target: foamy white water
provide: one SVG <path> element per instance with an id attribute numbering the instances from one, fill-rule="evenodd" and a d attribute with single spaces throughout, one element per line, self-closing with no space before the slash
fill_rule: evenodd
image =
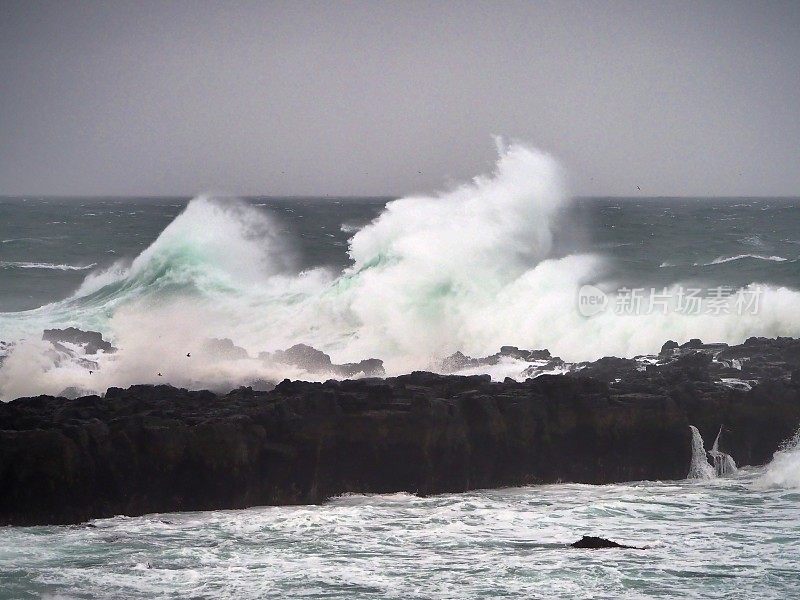
<path id="1" fill-rule="evenodd" d="M 419 498 L 408 494 L 342 497 L 321 506 L 255 508 L 241 511 L 167 514 L 93 521 L 94 527 L 4 528 L 0 555 L 0 598 L 45 595 L 63 598 L 219 597 L 224 598 L 500 598 L 791 598 L 800 594 L 800 519 L 798 515 L 799 490 L 786 488 L 756 489 L 761 470 L 748 470 L 732 478 L 664 483 L 639 483 L 607 486 L 551 485 Z M 579 550 L 566 547 L 586 533 L 648 548 L 644 550 Z"/>
<path id="2" fill-rule="evenodd" d="M 775 285 L 760 286 L 760 310 L 743 314 L 736 310 L 734 296 L 719 314 L 682 314 L 676 311 L 624 315 L 610 310 L 587 319 L 577 311 L 577 292 L 584 283 L 598 283 L 609 265 L 596 253 L 554 253 L 555 224 L 570 204 L 556 160 L 522 144 L 502 147 L 493 172 L 443 193 L 410 197 L 390 202 L 375 220 L 356 231 L 349 241 L 350 266 L 339 273 L 320 267 L 298 272 L 292 240 L 283 236 L 271 218 L 257 207 L 235 201 L 198 197 L 160 233 L 157 239 L 134 259 L 90 274 L 72 297 L 31 311 L 0 314 L 4 341 L 27 340 L 17 345 L 0 370 L 0 398 L 60 392 L 68 386 L 101 392 L 110 386 L 160 382 L 189 387 L 229 388 L 261 379 L 307 376 L 292 370 L 278 370 L 257 360 L 230 361 L 214 356 L 187 361 L 183 358 L 210 337 L 231 339 L 252 355 L 304 343 L 326 351 L 339 363 L 375 357 L 385 360 L 389 374 L 429 368 L 437 359 L 459 350 L 474 356 L 488 355 L 508 344 L 526 348 L 546 348 L 570 361 L 656 352 L 667 338 L 682 341 L 697 337 L 710 341 L 740 343 L 750 336 L 800 336 L 800 291 Z M 54 362 L 48 346 L 36 341 L 43 327 L 72 326 L 103 331 L 121 351 L 114 356 L 102 358 L 94 375 L 66 361 Z M 673 299 L 681 281 L 671 285 Z"/>
<path id="3" fill-rule="evenodd" d="M 777 451 L 769 467 L 762 476 L 758 479 L 757 484 L 763 488 L 786 488 L 800 490 L 800 429 L 798 432 Z"/>
<path id="4" fill-rule="evenodd" d="M 691 480 L 708 480 L 713 479 L 716 475 L 714 468 L 708 463 L 707 455 L 702 437 L 698 430 L 695 426 L 690 425 L 692 436 L 691 442 L 692 446 L 691 461 L 687 478 Z"/>
<path id="5" fill-rule="evenodd" d="M 91 264 L 83 266 L 77 265 L 59 264 L 32 262 L 0 261 L 0 268 L 36 269 L 46 270 L 77 271 L 89 270 L 95 267 L 97 264 Z"/>

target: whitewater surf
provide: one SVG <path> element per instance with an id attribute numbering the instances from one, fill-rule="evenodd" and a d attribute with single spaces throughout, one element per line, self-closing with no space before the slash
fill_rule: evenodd
<path id="1" fill-rule="evenodd" d="M 249 201 L 203 196 L 193 199 L 140 254 L 92 270 L 70 296 L 32 310 L 0 313 L 1 339 L 14 344 L 0 371 L 0 392 L 5 399 L 32 393 L 57 393 L 68 387 L 101 391 L 109 386 L 162 381 L 193 388 L 234 386 L 256 380 L 303 376 L 301 372 L 264 366 L 257 355 L 302 343 L 323 350 L 341 363 L 381 357 L 390 375 L 429 367 L 457 350 L 477 357 L 495 352 L 501 345 L 548 349 L 568 360 L 590 360 L 607 354 L 626 357 L 655 351 L 666 338 L 684 341 L 694 337 L 738 344 L 750 336 L 800 335 L 799 293 L 777 274 L 764 282 L 754 275 L 734 288 L 740 290 L 758 289 L 761 304 L 753 314 L 736 313 L 733 295 L 716 314 L 681 314 L 673 310 L 628 315 L 611 310 L 587 318 L 577 310 L 578 290 L 587 283 L 605 291 L 614 303 L 616 291 L 634 276 L 646 282 L 664 261 L 658 261 L 650 273 L 620 270 L 630 243 L 609 244 L 580 242 L 592 236 L 592 221 L 582 220 L 567 192 L 564 175 L 554 158 L 523 144 L 501 145 L 493 172 L 443 192 L 415 195 L 386 203 L 373 219 L 347 231 L 345 267 L 302 265 L 301 246 L 277 217 Z M 68 326 L 100 331 L 120 350 L 113 356 L 102 356 L 94 373 L 67 361 L 53 361 L 39 336 L 45 328 Z M 231 361 L 213 355 L 186 362 L 185 354 L 201 347 L 208 338 L 227 338 L 246 350 L 252 359 Z M 680 286 L 714 281 L 714 276 L 689 270 L 662 280 L 664 292 L 676 298 Z M 724 270 L 730 259 L 706 260 Z M 774 261 L 779 269 L 789 261 Z"/>

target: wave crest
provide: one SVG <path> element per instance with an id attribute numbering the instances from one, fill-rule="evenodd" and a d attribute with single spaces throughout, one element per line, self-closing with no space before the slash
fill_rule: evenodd
<path id="1" fill-rule="evenodd" d="M 15 269 L 34 269 L 49 270 L 72 271 L 80 271 L 92 269 L 96 266 L 96 262 L 88 265 L 78 265 L 60 264 L 37 262 L 11 261 L 0 261 L 0 268 Z"/>
<path id="2" fill-rule="evenodd" d="M 703 266 L 708 266 L 727 263 L 747 259 L 777 262 L 784 262 L 789 259 L 779 256 L 770 256 L 751 254 L 743 254 L 729 257 L 719 257 L 708 263 L 703 263 Z"/>
<path id="3" fill-rule="evenodd" d="M 102 390 L 109 385 L 167 382 L 188 387 L 215 387 L 294 374 L 270 372 L 259 360 L 225 361 L 186 360 L 186 355 L 208 338 L 230 338 L 253 356 L 302 342 L 328 352 L 336 362 L 354 362 L 369 357 L 384 358 L 389 374 L 430 367 L 434 360 L 459 350 L 478 357 L 491 354 L 503 345 L 548 349 L 569 360 L 592 360 L 605 355 L 628 356 L 655 351 L 666 339 L 685 340 L 694 337 L 738 344 L 751 335 L 800 335 L 800 294 L 792 289 L 765 289 L 760 313 L 747 315 L 619 314 L 610 311 L 586 319 L 577 311 L 577 292 L 582 285 L 599 283 L 606 268 L 602 258 L 587 254 L 552 256 L 556 220 L 568 203 L 559 166 L 552 157 L 520 144 L 501 146 L 494 171 L 454 189 L 431 195 L 418 195 L 390 202 L 378 218 L 356 231 L 348 243 L 352 265 L 337 275 L 321 269 L 298 273 L 291 244 L 280 235 L 281 228 L 263 210 L 240 202 L 202 197 L 193 200 L 145 251 L 128 263 L 121 262 L 104 271 L 91 273 L 71 298 L 27 313 L 0 314 L 0 330 L 25 329 L 29 336 L 46 327 L 76 326 L 108 333 L 119 350 L 90 379 L 85 370 L 43 366 L 47 361 L 8 359 L 0 372 L 2 395 L 59 391 L 70 385 Z"/>

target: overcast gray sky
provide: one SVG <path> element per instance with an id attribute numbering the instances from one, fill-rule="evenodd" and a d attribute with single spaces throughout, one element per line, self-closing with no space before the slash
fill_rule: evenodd
<path id="1" fill-rule="evenodd" d="M 320 2 L 95 2 L 1 2 L 0 25 L 0 194 L 115 195 L 193 194 L 207 189 L 237 194 L 391 195 L 441 188 L 489 169 L 495 155 L 492 134 L 527 141 L 554 154 L 567 168 L 572 192 L 581 195 L 633 195 L 638 184 L 646 195 L 800 195 L 800 2 Z"/>

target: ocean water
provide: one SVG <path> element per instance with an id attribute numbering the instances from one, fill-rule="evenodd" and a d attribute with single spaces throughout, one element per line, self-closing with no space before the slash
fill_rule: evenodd
<path id="1" fill-rule="evenodd" d="M 14 345 L 0 368 L 0 399 L 39 393 L 57 394 L 69 387 L 100 393 L 112 385 L 165 382 L 185 387 L 223 389 L 258 381 L 314 376 L 257 359 L 258 354 L 305 342 L 328 353 L 339 363 L 373 357 L 383 359 L 389 374 L 433 368 L 440 359 L 456 351 L 483 357 L 506 345 L 548 349 L 568 361 L 653 353 L 668 339 L 740 343 L 750 336 L 800 336 L 800 200 L 779 198 L 572 199 L 566 191 L 560 167 L 550 156 L 517 144 L 501 150 L 493 172 L 444 191 L 395 199 L 294 198 L 94 199 L 2 199 L 0 209 L 0 340 Z M 69 326 L 100 331 L 120 349 L 115 355 L 99 357 L 93 374 L 83 365 L 56 356 L 40 339 L 43 328 Z M 250 361 L 198 354 L 209 338 L 228 338 L 248 352 Z M 584 285 L 604 298 L 604 311 L 587 315 L 582 309 Z"/>
<path id="2" fill-rule="evenodd" d="M 800 200 L 779 198 L 569 198 L 559 166 L 551 157 L 517 144 L 501 150 L 494 171 L 448 190 L 399 198 L 0 198 L 0 378 L 0 400 L 73 388 L 100 393 L 112 384 L 159 383 L 224 390 L 260 379 L 320 377 L 259 359 L 257 354 L 304 342 L 330 353 L 336 363 L 380 357 L 391 374 L 436 366 L 437 360 L 459 349 L 474 356 L 493 354 L 504 344 L 548 349 L 568 360 L 653 353 L 668 339 L 740 342 L 750 336 L 800 335 Z M 795 439 L 768 467 L 746 468 L 729 477 L 673 482 L 637 482 L 610 486 L 552 485 L 420 498 L 408 495 L 338 497 L 321 506 L 259 508 L 97 520 L 91 526 L 0 528 L 0 598 L 302 597 L 343 598 L 585 597 L 590 598 L 787 598 L 800 596 L 800 456 Z M 40 341 L 43 328 L 70 326 L 101 331 L 119 350 L 97 358 L 92 370 Z M 598 535 L 648 549 L 589 551 L 566 547 L 584 535 Z M 249 359 L 199 353 L 209 337 L 228 338 L 248 351 Z M 606 295 L 605 309 L 588 317 L 580 311 L 581 291 L 586 284 Z M 659 308 L 619 304 L 631 290 L 658 292 L 669 301 Z M 685 290 L 698 290 L 697 311 L 681 310 Z M 741 312 L 734 300 L 744 292 L 759 300 Z M 513 363 L 493 377 L 518 376 Z"/>
<path id="3" fill-rule="evenodd" d="M 569 484 L 494 490 L 421 498 L 406 494 L 339 497 L 321 506 L 267 507 L 236 511 L 163 514 L 92 521 L 91 526 L 14 528 L 0 529 L 0 598 L 52 597 L 57 598 L 417 598 L 421 599 L 500 598 L 791 598 L 800 596 L 800 489 L 775 486 L 766 468 L 741 471 L 734 477 L 701 481 L 649 482 L 601 486 Z M 566 546 L 584 535 L 599 535 L 646 550 L 579 550 Z"/>
<path id="4" fill-rule="evenodd" d="M 756 281 L 800 289 L 800 198 L 582 198 L 571 201 L 560 218 L 556 254 L 589 253 L 606 259 L 607 276 L 633 287 L 671 285 L 677 282 L 701 280 L 708 284 L 742 286 Z M 67 298 L 76 291 L 89 273 L 110 268 L 118 261 L 138 257 L 186 208 L 192 198 L 0 198 L 0 312 L 11 313 L 34 309 Z M 341 271 L 349 267 L 348 241 L 358 229 L 377 218 L 394 198 L 269 198 L 247 198 L 243 201 L 275 222 L 291 244 L 292 259 L 299 270 L 326 267 Z"/>

